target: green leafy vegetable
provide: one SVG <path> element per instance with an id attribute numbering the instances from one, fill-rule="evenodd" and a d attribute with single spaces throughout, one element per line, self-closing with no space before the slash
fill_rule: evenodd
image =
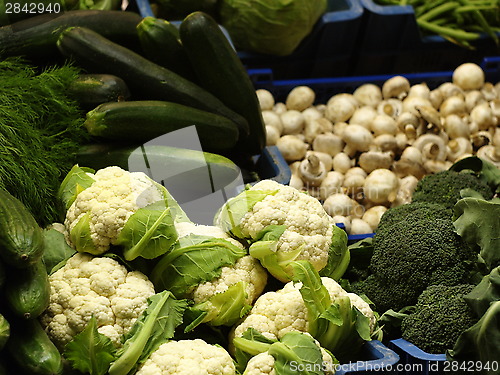
<path id="1" fill-rule="evenodd" d="M 233 341 L 236 351 L 237 364 L 238 370 L 243 371 L 251 357 L 266 352 L 274 357 L 275 361 L 274 365 L 274 369 L 277 375 L 293 375 L 299 373 L 305 375 L 323 375 L 325 366 L 320 348 L 311 336 L 301 332 L 293 331 L 287 333 L 279 340 L 269 340 L 253 328 L 248 328 L 241 337 L 236 337 Z"/>
<path id="2" fill-rule="evenodd" d="M 59 188 L 58 192 L 58 196 L 59 200 L 63 203 L 65 211 L 69 209 L 69 208 L 76 199 L 77 195 L 84 190 L 92 185 L 96 181 L 88 174 L 94 174 L 95 172 L 93 169 L 74 165 L 65 177 L 62 182 Z"/>
<path id="3" fill-rule="evenodd" d="M 0 123 L 0 188 L 6 189 L 27 207 L 41 226 L 45 226 L 59 220 L 63 213 L 57 202 L 57 194 L 62 178 L 73 166 L 80 144 L 89 137 L 82 125 L 83 121 L 78 104 L 66 95 L 66 89 L 77 77 L 80 71 L 75 67 L 68 65 L 57 67 L 47 67 L 41 72 L 20 58 L 8 58 L 0 61 L 0 106 L 1 110 Z"/>
<path id="4" fill-rule="evenodd" d="M 170 290 L 177 298 L 184 298 L 188 290 L 194 286 L 204 282 L 209 281 L 220 276 L 222 267 L 232 265 L 240 258 L 246 255 L 246 251 L 240 248 L 228 241 L 223 239 L 210 237 L 204 238 L 196 235 L 188 237 L 197 243 L 181 247 L 177 245 L 168 253 L 161 257 L 151 273 L 150 278 L 157 290 Z M 183 238 L 184 244 L 187 239 Z"/>
<path id="5" fill-rule="evenodd" d="M 479 247 L 479 256 L 486 266 L 488 272 L 500 264 L 500 238 L 498 234 L 500 233 L 500 203 L 491 202 L 483 199 L 471 198 L 463 198 L 454 206 L 454 226 L 461 237 L 469 244 L 475 247 Z"/>
<path id="6" fill-rule="evenodd" d="M 68 245 L 65 238 L 64 234 L 56 229 L 52 228 L 48 228 L 43 231 L 44 239 L 44 251 L 42 257 L 42 259 L 48 274 L 55 272 L 60 264 L 64 262 L 75 253 L 75 250 Z"/>
<path id="7" fill-rule="evenodd" d="M 274 276 L 280 280 L 290 280 L 290 276 L 291 270 L 288 266 L 290 262 L 294 261 L 300 254 L 302 250 L 302 245 L 289 252 L 277 252 L 277 246 L 278 240 L 287 228 L 286 225 L 269 225 L 257 234 L 255 241 L 251 245 L 249 249 L 249 254 L 260 261 L 263 267 L 264 267 Z"/>
<path id="8" fill-rule="evenodd" d="M 348 237 L 346 232 L 338 226 L 333 225 L 332 242 L 329 248 L 328 264 L 319 272 L 320 276 L 324 276 L 329 277 L 335 280 L 339 280 L 345 273 L 350 263 L 350 251 L 347 245 L 348 243 Z"/>
<path id="9" fill-rule="evenodd" d="M 145 311 L 134 324 L 126 337 L 126 340 L 123 346 L 117 353 L 117 359 L 113 362 L 109 368 L 109 375 L 126 375 L 138 365 L 142 363 L 162 344 L 168 341 L 174 336 L 175 330 L 183 321 L 183 315 L 187 305 L 187 301 L 175 299 L 173 295 L 167 291 L 163 291 L 149 298 L 149 305 Z"/>
<path id="10" fill-rule="evenodd" d="M 327 9 L 327 0 L 259 0 L 255 1 L 247 0 L 221 0 L 220 5 L 220 12 L 221 23 L 228 31 L 232 40 L 238 49 L 271 55 L 284 56 L 291 54 L 305 37 L 312 31 L 315 24 Z"/>
<path id="11" fill-rule="evenodd" d="M 248 312 L 252 307 L 246 303 L 247 294 L 246 291 L 246 286 L 244 282 L 238 282 L 228 287 L 226 291 L 215 294 L 205 302 L 199 303 L 189 308 L 191 315 L 191 321 L 185 329 L 186 333 L 203 323 L 207 323 L 214 326 L 219 326 L 223 325 L 230 326 L 234 324 Z"/>
<path id="12" fill-rule="evenodd" d="M 131 215 L 118 237 L 116 244 L 124 247 L 123 252 L 124 258 L 128 261 L 134 260 L 139 256 L 148 259 L 154 259 L 166 253 L 173 246 L 177 239 L 177 234 L 170 209 L 163 204 L 158 210 L 158 203 L 140 209 Z"/>
<path id="13" fill-rule="evenodd" d="M 0 352 L 5 345 L 10 335 L 10 325 L 9 323 L 1 313 L 0 316 Z"/>
<path id="14" fill-rule="evenodd" d="M 98 332 L 96 319 L 93 315 L 84 330 L 75 336 L 66 346 L 64 351 L 64 355 L 71 364 L 73 368 L 85 373 L 92 375 L 104 375 L 107 373 L 110 363 L 115 360 L 115 349 L 113 344 L 109 338 Z"/>
<path id="15" fill-rule="evenodd" d="M 314 338 L 320 342 L 321 346 L 329 350 L 340 360 L 350 359 L 358 354 L 363 342 L 371 340 L 369 321 L 355 306 L 351 306 L 350 298 L 346 295 L 338 297 L 333 302 L 318 273 L 308 261 L 296 261 L 289 264 L 293 269 L 293 281 L 302 283 L 300 291 L 308 312 L 309 332 Z"/>
<path id="16" fill-rule="evenodd" d="M 90 212 L 85 213 L 87 214 L 82 215 L 77 223 L 70 232 L 69 236 L 71 242 L 79 252 L 85 252 L 96 255 L 100 255 L 91 237 L 90 230 L 90 220 L 91 222 Z"/>

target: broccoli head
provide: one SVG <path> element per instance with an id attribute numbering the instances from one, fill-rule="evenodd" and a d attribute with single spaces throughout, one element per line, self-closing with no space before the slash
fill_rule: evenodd
<path id="1" fill-rule="evenodd" d="M 446 219 L 452 219 L 452 212 L 441 205 L 428 202 L 413 202 L 390 208 L 384 212 L 378 224 L 377 231 L 398 222 L 408 220 L 409 216 L 414 220 L 426 220 L 435 218 Z"/>
<path id="2" fill-rule="evenodd" d="M 418 298 L 417 303 L 413 312 L 402 319 L 401 324 L 402 337 L 426 352 L 434 354 L 444 353 L 448 349 L 452 349 L 460 334 L 475 324 L 478 320 L 464 299 L 464 295 L 472 291 L 475 285 L 463 284 L 452 286 L 437 285 L 429 286 Z"/>
<path id="3" fill-rule="evenodd" d="M 389 309 L 398 310 L 406 306 L 415 304 L 419 295 L 429 286 L 440 284 L 452 286 L 467 283 L 472 274 L 473 266 L 477 258 L 477 253 L 463 241 L 461 237 L 455 232 L 451 219 L 430 218 L 426 219 L 419 218 L 418 215 L 408 215 L 406 220 L 402 220 L 391 225 L 387 225 L 378 230 L 373 238 L 373 253 L 369 267 L 371 274 L 368 278 L 358 283 L 354 283 L 352 287 L 355 293 L 365 294 L 375 305 L 375 309 L 381 314 Z"/>
<path id="4" fill-rule="evenodd" d="M 456 203 L 461 198 L 460 191 L 463 189 L 471 189 L 481 194 L 487 200 L 492 199 L 494 195 L 493 191 L 486 183 L 482 181 L 473 174 L 466 171 L 458 172 L 451 170 L 447 170 L 428 175 L 418 182 L 412 196 L 412 202 L 427 202 L 440 204 L 451 210 Z"/>

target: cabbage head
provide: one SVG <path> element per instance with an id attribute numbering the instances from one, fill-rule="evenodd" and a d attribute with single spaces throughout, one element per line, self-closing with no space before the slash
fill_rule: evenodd
<path id="1" fill-rule="evenodd" d="M 221 0 L 219 14 L 221 23 L 227 30 L 235 46 L 239 50 L 259 53 L 280 56 L 285 56 L 291 54 L 305 37 L 310 34 L 315 24 L 327 9 L 327 0 Z"/>

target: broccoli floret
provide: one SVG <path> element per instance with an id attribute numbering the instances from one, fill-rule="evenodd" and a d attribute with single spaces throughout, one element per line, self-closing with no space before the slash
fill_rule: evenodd
<path id="1" fill-rule="evenodd" d="M 391 208 L 384 212 L 378 224 L 377 231 L 398 222 L 408 220 L 410 217 L 415 220 L 426 220 L 435 218 L 446 219 L 452 219 L 452 212 L 441 205 L 427 202 L 413 202 L 411 203 L 405 204 Z"/>
<path id="2" fill-rule="evenodd" d="M 373 255 L 370 262 L 371 276 L 365 280 L 353 285 L 353 290 L 357 293 L 363 293 L 375 304 L 375 308 L 380 314 L 389 309 L 398 310 L 406 306 L 415 304 L 419 295 L 430 285 L 456 285 L 469 282 L 477 253 L 463 241 L 461 237 L 455 232 L 451 219 L 424 219 L 409 215 L 407 219 L 384 227 L 377 231 L 373 239 Z"/>
<path id="3" fill-rule="evenodd" d="M 412 196 L 412 202 L 427 202 L 440 204 L 451 210 L 456 203 L 461 197 L 459 192 L 463 189 L 471 189 L 476 191 L 482 195 L 486 200 L 492 199 L 494 194 L 490 187 L 471 173 L 465 171 L 461 172 L 457 172 L 452 170 L 447 170 L 428 175 L 419 181 Z"/>
<path id="4" fill-rule="evenodd" d="M 463 284 L 454 286 L 434 285 L 427 288 L 419 297 L 414 312 L 403 318 L 401 323 L 402 337 L 426 352 L 434 354 L 444 353 L 448 349 L 452 349 L 460 334 L 476 323 L 477 319 L 463 297 L 473 289 L 474 285 Z"/>

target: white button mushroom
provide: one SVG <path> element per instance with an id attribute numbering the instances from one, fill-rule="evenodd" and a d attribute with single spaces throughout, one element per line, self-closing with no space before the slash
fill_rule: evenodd
<path id="1" fill-rule="evenodd" d="M 376 169 L 384 168 L 389 169 L 392 164 L 394 159 L 392 153 L 388 152 L 373 151 L 369 151 L 363 153 L 359 156 L 358 163 L 361 168 L 368 173 L 372 172 Z"/>
<path id="2" fill-rule="evenodd" d="M 383 83 L 382 88 L 382 94 L 384 99 L 395 98 L 402 100 L 407 96 L 410 89 L 410 83 L 406 77 L 400 76 L 399 75 L 390 78 Z"/>
<path id="3" fill-rule="evenodd" d="M 341 173 L 344 174 L 352 167 L 355 161 L 350 158 L 346 153 L 342 152 L 340 152 L 333 157 L 333 170 Z"/>
<path id="4" fill-rule="evenodd" d="M 351 155 L 359 151 L 361 152 L 369 150 L 371 145 L 373 141 L 373 134 L 367 129 L 360 125 L 353 124 L 349 124 L 344 130 L 342 134 L 342 140 L 346 143 L 346 147 L 344 151 Z"/>
<path id="5" fill-rule="evenodd" d="M 283 132 L 283 124 L 279 115 L 273 111 L 269 110 L 263 110 L 262 113 L 263 120 L 265 125 L 275 127 L 279 134 L 281 135 Z"/>
<path id="6" fill-rule="evenodd" d="M 267 110 L 272 110 L 275 104 L 275 100 L 273 95 L 270 91 L 263 89 L 257 89 L 256 92 L 260 107 L 262 111 Z"/>
<path id="7" fill-rule="evenodd" d="M 341 137 L 332 133 L 323 133 L 325 134 L 320 134 L 315 137 L 312 143 L 313 150 L 323 152 L 328 154 L 332 156 L 332 157 L 336 155 L 344 149 L 345 143 Z"/>
<path id="8" fill-rule="evenodd" d="M 387 211 L 387 207 L 380 205 L 376 205 L 366 210 L 362 217 L 362 220 L 367 223 L 370 227 L 371 228 L 371 232 L 374 232 L 377 228 L 379 224 L 381 218 L 383 214 Z"/>
<path id="9" fill-rule="evenodd" d="M 353 96 L 363 105 L 367 106 L 376 107 L 382 100 L 382 91 L 380 87 L 374 84 L 370 83 L 365 83 L 360 86 L 353 91 Z"/>
<path id="10" fill-rule="evenodd" d="M 277 140 L 276 145 L 283 157 L 287 162 L 291 162 L 303 159 L 305 155 L 308 148 L 308 145 L 298 137 L 294 135 L 284 135 Z"/>
<path id="11" fill-rule="evenodd" d="M 280 118 L 283 125 L 283 130 L 282 134 L 286 135 L 287 134 L 297 134 L 302 133 L 305 125 L 305 120 L 301 112 L 294 110 L 288 110 L 281 114 Z"/>
<path id="12" fill-rule="evenodd" d="M 279 132 L 275 127 L 266 125 L 265 127 L 266 133 L 266 145 L 269 146 L 274 146 L 280 137 L 280 133 Z"/>
<path id="13" fill-rule="evenodd" d="M 399 180 L 395 173 L 387 169 L 377 169 L 373 171 L 366 177 L 363 189 L 365 195 L 368 200 L 374 203 L 383 204 L 391 202 L 395 199 L 399 185 Z"/>
<path id="14" fill-rule="evenodd" d="M 356 109 L 348 122 L 352 124 L 357 124 L 369 129 L 371 128 L 371 125 L 378 113 L 375 108 L 366 105 Z"/>
<path id="15" fill-rule="evenodd" d="M 323 206 L 325 210 L 329 215 L 333 217 L 338 216 L 342 216 L 361 217 L 363 213 L 363 207 L 357 202 L 353 199 L 346 195 L 342 193 L 336 193 L 331 195 L 324 201 Z"/>
<path id="16" fill-rule="evenodd" d="M 483 85 L 485 81 L 485 76 L 484 72 L 481 67 L 476 64 L 472 63 L 464 63 L 459 66 L 453 71 L 452 78 L 452 82 L 464 90 L 469 90 L 480 89 Z"/>
<path id="17" fill-rule="evenodd" d="M 362 219 L 357 218 L 353 218 L 351 222 L 350 234 L 353 235 L 359 235 L 364 234 L 371 233 L 374 231 L 371 227 L 367 222 Z"/>
<path id="18" fill-rule="evenodd" d="M 292 89 L 288 95 L 285 102 L 286 105 L 289 110 L 293 110 L 302 111 L 307 108 L 312 106 L 315 100 L 315 93 L 310 87 L 304 86 L 297 86 Z"/>
<path id="19" fill-rule="evenodd" d="M 324 201 L 331 195 L 337 193 L 342 193 L 343 191 L 342 185 L 344 180 L 344 176 L 342 173 L 335 171 L 329 171 L 326 176 L 321 183 L 319 187 L 319 198 Z"/>
<path id="20" fill-rule="evenodd" d="M 332 97 L 328 100 L 324 114 L 326 118 L 334 123 L 339 122 L 344 122 L 349 120 L 355 111 L 358 106 L 356 99 L 352 95 L 348 94 L 337 94 Z"/>
<path id="21" fill-rule="evenodd" d="M 452 162 L 457 161 L 461 156 L 465 154 L 469 154 L 473 152 L 472 144 L 468 138 L 460 137 L 452 139 L 448 142 L 447 149 L 447 159 Z"/>

